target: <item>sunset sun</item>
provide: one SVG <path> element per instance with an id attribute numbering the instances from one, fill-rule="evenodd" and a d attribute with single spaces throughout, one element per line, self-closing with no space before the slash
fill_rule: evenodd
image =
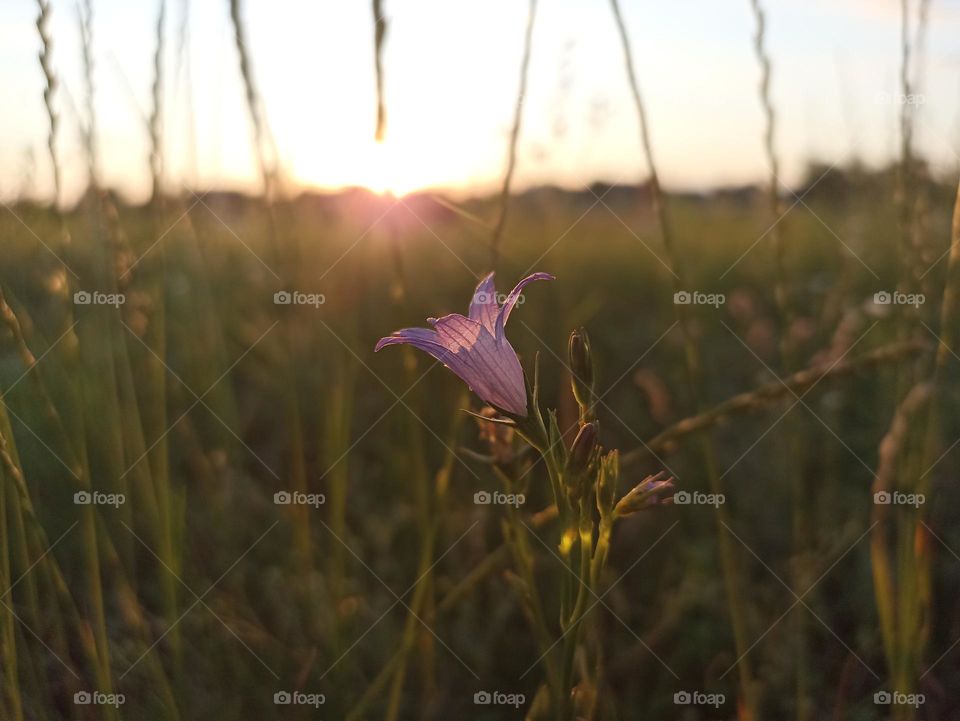
<path id="1" fill-rule="evenodd" d="M 387 142 L 373 142 L 366 148 L 365 153 L 358 158 L 357 170 L 358 174 L 358 184 L 382 195 L 402 196 L 422 187 L 414 175 L 414 169 L 404 162 L 396 146 Z"/>
<path id="2" fill-rule="evenodd" d="M 298 180 L 308 185 L 323 187 L 341 187 L 350 186 L 367 188 L 375 194 L 401 196 L 436 184 L 436 178 L 430 176 L 431 170 L 423 159 L 416 159 L 417 153 L 402 145 L 388 140 L 384 142 L 358 138 L 350 142 L 320 148 L 306 148 L 295 158 L 294 165 Z"/>

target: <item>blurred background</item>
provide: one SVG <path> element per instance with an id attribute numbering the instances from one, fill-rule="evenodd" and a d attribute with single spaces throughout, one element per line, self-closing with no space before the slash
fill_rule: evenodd
<path id="1" fill-rule="evenodd" d="M 600 598 L 591 606 L 589 646 L 603 661 L 592 682 L 576 687 L 578 719 L 960 719 L 960 534 L 957 530 L 958 371 L 955 202 L 960 155 L 960 5 L 952 0 L 491 2 L 478 6 L 429 0 L 361 3 L 17 0 L 0 5 L 0 202 L 0 546 L 0 719 L 260 718 L 533 719 L 544 668 L 504 542 L 504 508 L 479 502 L 475 493 L 499 489 L 473 412 L 483 404 L 426 354 L 372 348 L 381 336 L 466 307 L 477 281 L 492 270 L 503 293 L 534 270 L 558 279 L 528 287 L 507 331 L 529 374 L 539 353 L 540 397 L 570 441 L 578 421 L 566 351 L 569 331 L 584 326 L 592 338 L 603 446 L 621 449 L 624 493 L 648 474 L 665 471 L 689 497 L 618 524 Z M 552 634 L 565 576 L 544 468 L 530 465 L 521 509 Z"/>
<path id="2" fill-rule="evenodd" d="M 374 35 L 369 4 L 329 5 L 282 0 L 243 6 L 246 35 L 262 110 L 270 125 L 269 147 L 296 188 L 334 190 L 349 185 L 402 192 L 438 187 L 465 197 L 499 187 L 517 91 L 528 9 L 526 3 L 494 1 L 477 8 L 426 0 L 383 9 L 390 26 L 382 54 L 389 76 L 383 88 L 390 121 L 384 144 L 376 143 Z M 674 189 L 703 191 L 764 180 L 768 172 L 761 139 L 765 123 L 756 97 L 760 71 L 752 47 L 754 20 L 747 2 L 693 2 L 653 8 L 641 2 L 622 3 L 665 184 Z M 796 189 L 809 162 L 889 164 L 899 154 L 897 97 L 900 93 L 900 5 L 896 0 L 793 3 L 770 0 L 767 45 L 776 65 L 771 94 L 780 116 L 776 136 L 783 181 Z M 608 4 L 559 0 L 538 7 L 515 186 L 557 185 L 578 191 L 594 180 L 636 183 L 644 179 L 632 100 L 625 80 L 617 30 Z M 164 23 L 162 105 L 165 188 L 259 190 L 259 178 L 228 3 L 168 1 Z M 157 9 L 149 4 L 102 0 L 93 7 L 93 67 L 101 181 L 135 203 L 150 195 L 150 173 L 142 160 L 151 150 L 142 123 L 151 106 Z M 12 101 L 1 119 L 4 197 L 50 198 L 50 165 L 42 160 L 46 130 L 33 3 L 17 1 L 3 6 L 3 85 Z M 914 49 L 915 93 L 924 95 L 914 143 L 940 172 L 955 167 L 959 128 L 956 36 L 960 7 L 946 0 L 929 4 L 926 30 Z M 63 202 L 73 203 L 87 185 L 79 125 L 86 106 L 76 3 L 54 4 L 49 22 L 59 83 L 58 106 L 64 120 L 57 147 L 63 158 Z"/>

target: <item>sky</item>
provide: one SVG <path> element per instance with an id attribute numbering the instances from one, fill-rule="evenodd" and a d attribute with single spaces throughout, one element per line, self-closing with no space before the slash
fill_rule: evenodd
<path id="1" fill-rule="evenodd" d="M 383 0 L 389 25 L 384 57 L 388 126 L 386 143 L 374 144 L 375 94 L 372 3 L 359 0 L 245 0 L 243 10 L 255 78 L 283 171 L 293 185 L 322 189 L 358 185 L 404 192 L 430 187 L 461 194 L 488 192 L 502 179 L 517 92 L 528 4 L 523 0 Z M 753 48 L 754 21 L 748 0 L 621 0 L 661 178 L 669 188 L 692 190 L 760 181 L 769 175 L 761 140 L 764 121 L 757 91 L 759 69 Z M 853 158 L 879 165 L 895 155 L 897 146 L 900 0 L 765 0 L 782 181 L 796 184 L 810 158 L 842 165 Z M 616 28 L 607 0 L 539 0 L 516 172 L 516 188 L 547 183 L 578 189 L 594 181 L 637 182 L 645 176 L 645 163 Z M 258 176 L 227 0 L 167 0 L 163 111 L 164 180 L 169 187 L 259 189 Z M 120 190 L 130 200 L 142 200 L 149 191 L 148 140 L 143 119 L 149 109 L 158 0 L 93 0 L 94 86 L 100 182 Z M 0 198 L 52 197 L 52 176 L 46 151 L 47 122 L 43 102 L 35 1 L 1 0 L 0 5 Z M 960 0 L 931 0 L 928 38 L 915 63 L 917 146 L 939 171 L 955 173 L 960 162 Z M 80 135 L 84 95 L 76 0 L 51 0 L 54 68 L 62 81 L 55 101 L 62 120 L 58 149 L 64 169 L 64 202 L 76 198 L 88 182 Z"/>

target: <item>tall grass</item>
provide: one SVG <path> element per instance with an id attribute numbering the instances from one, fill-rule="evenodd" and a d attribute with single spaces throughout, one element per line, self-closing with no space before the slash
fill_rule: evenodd
<path id="1" fill-rule="evenodd" d="M 746 621 L 748 610 L 742 594 L 740 574 L 733 542 L 728 532 L 730 520 L 723 504 L 715 509 L 716 536 L 730 617 L 733 631 L 742 699 L 739 711 L 742 721 L 751 721 L 758 718 L 758 703 L 757 692 L 748 652 Z M 658 174 L 644 105 L 641 95 L 628 33 L 621 12 L 618 0 L 610 1 L 622 45 L 625 68 L 639 123 L 641 144 L 646 160 L 651 198 L 673 283 L 674 293 L 686 291 L 686 275 L 680 263 L 680 255 Z M 702 388 L 702 362 L 699 349 L 691 331 L 688 305 L 674 304 L 675 316 L 683 338 L 687 382 L 697 412 L 705 411 Z M 698 437 L 704 470 L 712 493 L 720 495 L 723 491 L 715 446 L 709 432 Z"/>

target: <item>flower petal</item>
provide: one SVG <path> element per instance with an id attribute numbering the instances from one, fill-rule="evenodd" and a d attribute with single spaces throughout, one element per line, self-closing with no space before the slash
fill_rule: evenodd
<path id="1" fill-rule="evenodd" d="M 452 314 L 436 320 L 435 327 L 440 344 L 455 354 L 461 366 L 465 366 L 464 373 L 450 366 L 482 399 L 515 415 L 527 416 L 526 394 L 523 373 L 517 354 L 506 339 L 499 340 L 478 321 L 470 319 L 458 314 Z"/>
<path id="2" fill-rule="evenodd" d="M 435 331 L 431 329 L 421 328 L 406 328 L 394 332 L 389 336 L 380 339 L 377 343 L 374 350 L 377 352 L 388 345 L 403 344 L 408 344 L 428 353 L 438 360 L 445 363 L 453 354 L 441 344 Z"/>
<path id="3" fill-rule="evenodd" d="M 504 338 L 504 328 L 507 321 L 513 308 L 517 303 L 523 288 L 530 283 L 539 280 L 555 280 L 555 277 L 547 273 L 541 272 L 537 272 L 521 280 L 510 293 L 506 299 L 497 316 L 495 326 L 495 334 L 497 339 L 500 340 Z"/>
<path id="4" fill-rule="evenodd" d="M 468 314 L 470 319 L 480 322 L 489 332 L 494 333 L 495 323 L 499 310 L 497 303 L 496 290 L 494 279 L 495 274 L 491 271 L 476 287 L 470 303 Z"/>
<path id="5" fill-rule="evenodd" d="M 427 353 L 440 362 L 462 379 L 482 397 L 486 399 L 479 390 L 472 385 L 471 380 L 479 376 L 482 372 L 477 365 L 475 356 L 471 355 L 468 349 L 446 342 L 435 330 L 423 328 L 406 328 L 395 332 L 390 336 L 381 338 L 375 346 L 375 352 L 389 345 L 408 344 Z"/>

